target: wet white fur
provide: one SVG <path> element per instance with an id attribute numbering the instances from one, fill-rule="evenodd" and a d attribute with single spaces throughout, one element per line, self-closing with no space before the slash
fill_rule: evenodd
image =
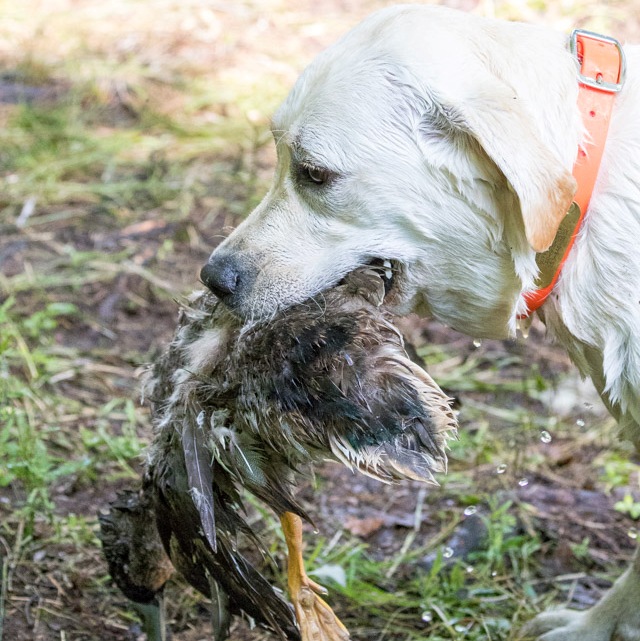
<path id="1" fill-rule="evenodd" d="M 489 20 L 439 7 L 408 5 L 382 10 L 360 24 L 307 68 L 272 121 L 279 158 L 273 186 L 261 204 L 220 247 L 233 252 L 257 270 L 257 278 L 240 298 L 238 310 L 246 315 L 264 316 L 334 285 L 346 273 L 373 257 L 391 258 L 403 266 L 398 281 L 398 310 L 428 314 L 474 337 L 506 337 L 514 333 L 516 316 L 523 308 L 522 293 L 532 288 L 536 275 L 534 243 L 524 223 L 544 197 L 555 199 L 552 187 L 560 172 L 570 173 L 579 145 L 589 151 L 577 105 L 576 64 L 567 49 L 567 35 L 533 26 Z M 631 440 L 640 443 L 640 47 L 627 46 L 628 82 L 616 102 L 601 170 L 586 220 L 551 299 L 543 306 L 541 315 L 550 333 L 564 346 L 584 376 L 589 376 Z M 318 189 L 296 182 L 291 169 L 296 159 L 333 170 L 341 177 L 329 186 Z M 640 632 L 619 632 L 635 616 L 615 597 L 598 612 L 625 641 L 640 639 Z M 609 641 L 613 632 L 590 633 L 577 623 L 575 628 L 542 639 Z M 640 603 L 638 572 L 633 569 L 616 593 L 636 591 L 635 604 Z"/>
<path id="2" fill-rule="evenodd" d="M 399 280 L 398 310 L 426 313 L 474 337 L 505 337 L 514 333 L 517 313 L 523 309 L 522 293 L 532 288 L 536 274 L 535 253 L 527 241 L 519 205 L 525 190 L 542 190 L 554 169 L 542 166 L 534 146 L 543 147 L 546 159 L 570 172 L 579 144 L 588 150 L 577 105 L 576 64 L 567 50 L 566 35 L 534 26 L 489 20 L 439 7 L 405 5 L 376 12 L 321 55 L 304 72 L 273 120 L 279 158 L 272 189 L 256 209 L 217 250 L 232 251 L 257 267 L 257 280 L 243 295 L 240 312 L 261 317 L 329 287 L 363 261 L 376 256 L 394 259 L 404 266 Z M 633 439 L 640 433 L 640 93 L 640 48 L 627 46 L 628 78 L 624 91 L 617 99 L 601 171 L 586 221 L 551 300 L 543 309 L 547 327 L 567 349 L 585 375 L 590 375 Z M 326 189 L 302 187 L 291 177 L 292 149 L 296 144 L 304 161 L 335 170 L 341 177 Z M 484 117 L 483 148 L 472 129 Z M 513 173 L 508 180 L 494 161 L 500 152 L 502 165 Z M 513 111 L 528 116 L 524 121 L 509 114 Z"/>

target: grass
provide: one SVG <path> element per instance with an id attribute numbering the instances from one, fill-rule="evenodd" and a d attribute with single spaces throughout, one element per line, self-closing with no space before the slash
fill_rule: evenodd
<path id="1" fill-rule="evenodd" d="M 307 59 L 359 16 L 385 3 L 362 2 L 346 18 L 343 4 L 328 2 L 322 22 L 306 4 L 294 7 L 278 1 L 232 3 L 225 9 L 193 0 L 95 3 L 30 0 L 1 8 L 0 19 L 9 38 L 0 52 L 4 70 L 0 79 L 0 373 L 0 639 L 126 639 L 133 620 L 125 601 L 109 583 L 96 536 L 96 512 L 137 477 L 150 435 L 147 411 L 137 403 L 138 370 L 151 360 L 172 333 L 176 310 L 174 299 L 195 286 L 198 270 L 217 241 L 257 203 L 269 180 L 274 154 L 267 129 L 269 116 Z M 614 439 L 612 423 L 592 407 L 557 416 L 549 400 L 569 376 L 566 360 L 534 334 L 527 344 L 475 343 L 431 324 L 432 343 L 421 348 L 433 376 L 453 395 L 462 399 L 460 439 L 452 444 L 449 472 L 436 492 L 416 488 L 373 489 L 330 468 L 321 470 L 315 492 L 304 489 L 321 533 L 307 536 L 309 565 L 331 589 L 331 599 L 356 638 L 388 640 L 511 639 L 517 626 L 557 594 L 580 591 L 586 568 L 613 578 L 633 546 L 631 531 L 638 516 L 637 474 L 628 461 L 629 452 Z M 601 515 L 613 532 L 608 540 L 587 524 L 568 539 L 538 490 L 576 493 L 587 487 L 599 496 L 610 496 L 611 512 Z M 605 17 L 595 2 L 586 2 L 557 16 L 550 4 L 486 3 L 497 15 L 566 21 L 579 10 L 587 26 L 618 25 L 625 2 Z M 178 583 L 170 588 L 169 612 L 174 630 L 207 636 L 207 616 L 194 593 Z M 484 544 L 456 563 L 447 554 L 474 507 L 486 533 Z M 285 551 L 275 519 L 254 504 L 251 517 L 279 561 Z M 358 501 L 332 501 L 345 482 L 358 489 Z M 559 560 L 568 578 L 552 583 L 546 568 Z M 7 85 L 31 98 L 3 103 Z M 594 461 L 578 456 L 578 439 Z M 238 638 L 259 638 L 239 629 Z M 360 535 L 353 522 L 370 530 Z"/>
<path id="2" fill-rule="evenodd" d="M 447 562 L 448 547 L 440 546 L 430 569 L 397 576 L 399 568 L 409 568 L 418 563 L 433 546 L 433 542 L 415 548 L 401 556 L 378 561 L 368 558 L 366 546 L 352 542 L 336 547 L 328 554 L 322 548 L 310 559 L 316 563 L 323 561 L 344 568 L 345 581 L 343 585 L 332 584 L 333 590 L 345 598 L 349 609 L 367 613 L 366 625 L 361 618 L 349 626 L 356 638 L 435 639 L 467 638 L 472 639 L 505 638 L 514 625 L 514 608 L 527 602 L 526 587 L 517 585 L 513 579 L 514 571 L 520 580 L 528 574 L 534 564 L 532 555 L 540 546 L 534 537 L 513 536 L 515 517 L 509 511 L 510 503 L 493 506 L 485 519 L 487 530 L 487 547 L 464 561 L 451 564 Z"/>
<path id="3" fill-rule="evenodd" d="M 31 536 L 37 518 L 53 519 L 54 506 L 49 490 L 62 480 L 72 478 L 77 483 L 95 483 L 110 463 L 116 463 L 131 478 L 136 477 L 128 462 L 139 454 L 142 444 L 136 433 L 142 416 L 130 397 L 112 399 L 96 410 L 84 408 L 81 402 L 64 396 L 56 388 L 56 382 L 66 380 L 78 370 L 77 354 L 72 351 L 55 349 L 51 336 L 64 320 L 72 319 L 78 310 L 70 303 L 49 303 L 45 308 L 22 318 L 15 310 L 14 299 L 8 298 L 0 308 L 0 324 L 4 330 L 0 353 L 2 357 L 0 412 L 0 442 L 6 458 L 6 465 L 0 475 L 0 487 L 10 487 L 17 493 L 21 516 L 28 525 L 27 532 Z M 91 412 L 94 416 L 92 431 L 82 425 Z M 119 424 L 120 435 L 112 432 L 115 424 Z"/>

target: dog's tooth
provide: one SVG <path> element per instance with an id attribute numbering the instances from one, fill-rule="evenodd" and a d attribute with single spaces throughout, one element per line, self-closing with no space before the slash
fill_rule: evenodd
<path id="1" fill-rule="evenodd" d="M 393 276 L 391 260 L 385 259 L 383 262 L 383 266 L 385 269 L 385 277 L 390 280 Z"/>

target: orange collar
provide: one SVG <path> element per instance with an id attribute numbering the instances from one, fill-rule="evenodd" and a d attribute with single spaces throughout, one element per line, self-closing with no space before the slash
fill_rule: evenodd
<path id="1" fill-rule="evenodd" d="M 543 304 L 553 289 L 577 235 L 587 210 L 599 170 L 615 96 L 623 87 L 626 69 L 624 53 L 619 42 L 615 39 L 584 30 L 573 30 L 570 39 L 570 50 L 575 55 L 579 65 L 578 80 L 579 84 L 578 105 L 586 132 L 585 138 L 590 146 L 588 154 L 581 145 L 572 172 L 577 182 L 577 189 L 572 207 L 565 218 L 551 247 L 536 257 L 540 273 L 537 282 L 538 289 L 523 294 L 527 305 L 527 312 L 519 316 L 520 320 L 526 318 Z"/>

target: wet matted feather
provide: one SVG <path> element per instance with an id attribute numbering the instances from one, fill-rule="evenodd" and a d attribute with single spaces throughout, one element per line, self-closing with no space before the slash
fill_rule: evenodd
<path id="1" fill-rule="evenodd" d="M 155 363 L 145 384 L 146 396 L 152 407 L 155 435 L 148 459 L 146 485 L 154 495 L 159 531 L 174 565 L 195 587 L 215 600 L 219 611 L 222 597 L 234 613 L 242 612 L 279 633 L 282 638 L 296 639 L 298 634 L 290 607 L 237 550 L 237 536 L 248 535 L 259 549 L 260 543 L 242 517 L 241 491 L 246 489 L 280 515 L 288 511 L 307 518 L 294 493 L 296 477 L 322 459 L 332 459 L 387 483 L 407 478 L 433 482 L 433 473 L 446 470 L 446 442 L 455 432 L 455 419 L 446 396 L 424 370 L 411 362 L 404 349 L 402 337 L 381 305 L 384 297 L 384 283 L 375 268 L 362 268 L 321 296 L 281 312 L 267 322 L 243 324 L 210 293 L 197 293 L 182 310 L 178 330 L 167 352 Z M 219 614 L 216 638 L 225 638 L 227 621 Z"/>
<path id="2" fill-rule="evenodd" d="M 123 593 L 133 602 L 142 620 L 143 629 L 146 633 L 149 640 L 166 641 L 163 596 L 164 585 L 175 570 L 166 552 L 156 527 L 156 515 L 152 492 L 139 491 L 120 491 L 118 497 L 110 504 L 108 512 L 100 512 L 98 516 L 100 528 L 99 534 L 111 577 Z"/>

